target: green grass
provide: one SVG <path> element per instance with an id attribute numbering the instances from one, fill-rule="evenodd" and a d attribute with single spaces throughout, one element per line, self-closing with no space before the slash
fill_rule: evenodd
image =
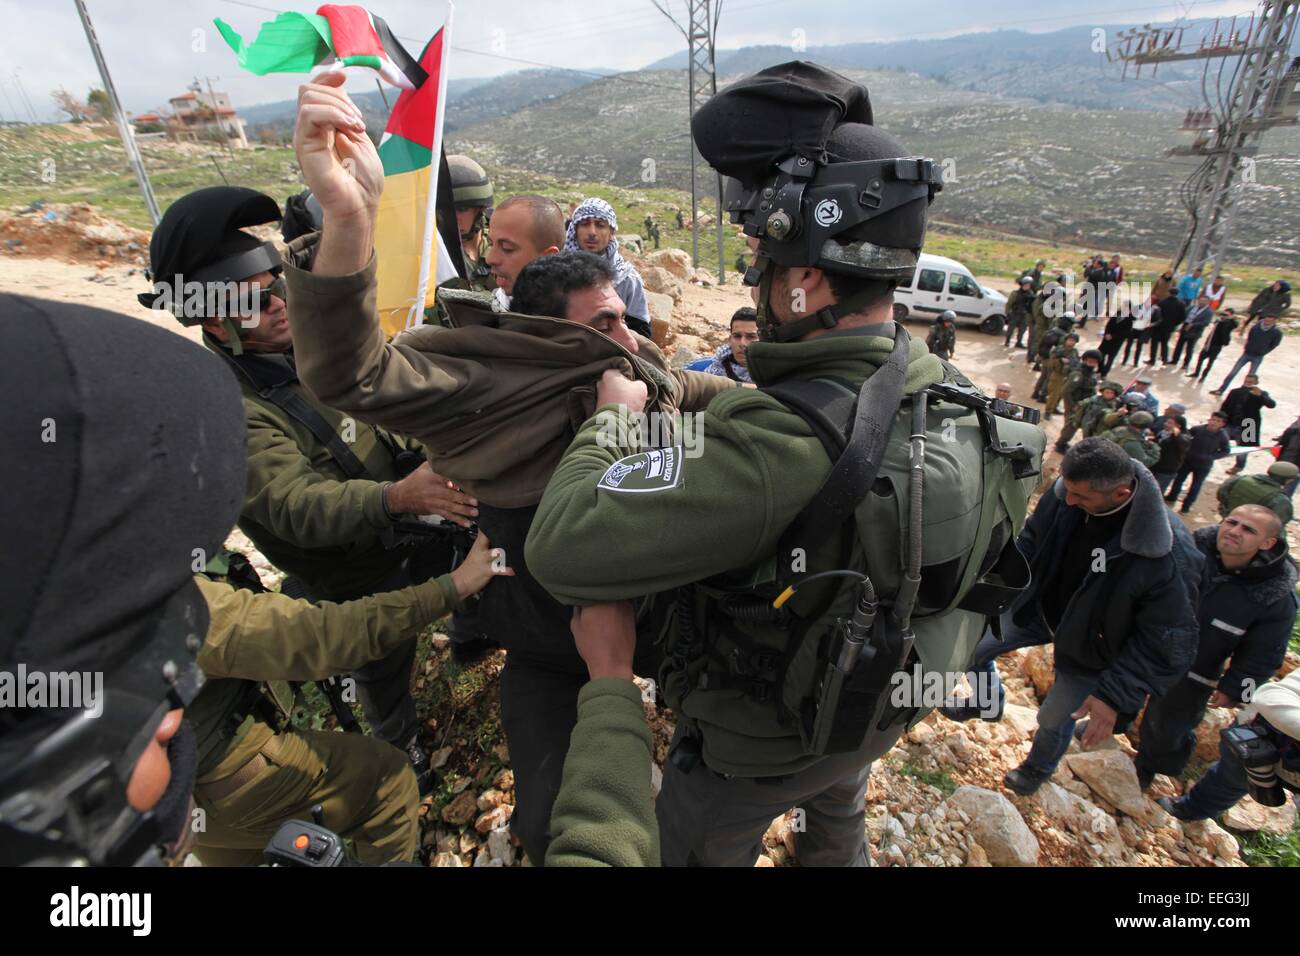
<path id="1" fill-rule="evenodd" d="M 927 771 L 919 769 L 906 762 L 899 766 L 899 772 L 908 777 L 939 790 L 946 796 L 951 795 L 958 788 L 948 771 Z"/>
<path id="2" fill-rule="evenodd" d="M 1300 827 L 1285 835 L 1280 835 L 1264 831 L 1253 833 L 1233 832 L 1239 843 L 1242 858 L 1249 866 L 1274 867 L 1300 867 Z"/>

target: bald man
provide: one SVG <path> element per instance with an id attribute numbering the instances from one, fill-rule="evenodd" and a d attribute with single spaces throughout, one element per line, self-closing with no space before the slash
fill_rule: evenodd
<path id="1" fill-rule="evenodd" d="M 1297 568 L 1288 553 L 1282 522 L 1274 512 L 1260 505 L 1247 503 L 1232 510 L 1219 525 L 1198 529 L 1192 537 L 1207 561 L 1198 603 L 1199 643 L 1197 655 L 1189 673 L 1164 696 L 1150 702 L 1141 726 L 1137 765 L 1139 781 L 1145 790 L 1157 772 L 1177 777 L 1185 768 L 1196 746 L 1195 729 L 1209 706 L 1234 708 L 1249 702 L 1254 689 L 1268 681 L 1282 664 L 1297 611 Z"/>
<path id="2" fill-rule="evenodd" d="M 498 287 L 494 294 L 506 309 L 510 309 L 514 283 L 523 267 L 537 258 L 558 252 L 565 242 L 565 226 L 564 215 L 558 204 L 545 197 L 527 194 L 509 197 L 496 207 L 491 222 L 490 245 L 485 260 Z"/>

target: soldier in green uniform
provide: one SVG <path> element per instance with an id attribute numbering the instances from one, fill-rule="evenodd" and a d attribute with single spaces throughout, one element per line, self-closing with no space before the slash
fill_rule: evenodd
<path id="1" fill-rule="evenodd" d="M 198 765 L 194 797 L 205 816 L 194 852 L 205 865 L 240 865 L 258 862 L 268 840 L 285 820 L 307 817 L 315 803 L 324 809 L 324 825 L 353 842 L 359 861 L 372 864 L 412 860 L 418 844 L 418 785 L 404 753 L 385 743 L 355 734 L 298 730 L 289 725 L 295 698 L 290 682 L 320 679 L 386 657 L 425 627 L 447 614 L 492 580 L 494 553 L 480 534 L 464 563 L 447 575 L 405 589 L 341 603 L 312 604 L 272 592 L 258 593 L 201 575 L 196 581 L 210 611 L 207 635 L 197 660 L 207 680 L 188 712 L 198 740 Z"/>
<path id="2" fill-rule="evenodd" d="M 977 412 L 961 418 L 951 443 L 932 439 L 912 463 L 927 474 L 925 499 L 905 497 L 913 421 L 934 438 L 963 406 L 947 406 L 932 389 L 962 382 L 892 319 L 892 286 L 915 272 L 929 202 L 941 182 L 928 161 L 895 162 L 907 148 L 871 125 L 865 90 L 811 63 L 772 67 L 720 93 L 696 114 L 692 128 L 704 157 L 736 182 L 731 200 L 756 252 L 758 312 L 765 340 L 749 350 L 758 388 L 717 396 L 703 413 L 700 455 L 644 443 L 637 415 L 647 398 L 644 385 L 610 372 L 598 384 L 598 411 L 580 430 L 551 478 L 530 532 L 524 559 L 540 582 L 562 602 L 582 606 L 673 589 L 660 684 L 679 721 L 656 810 L 665 865 L 752 865 L 771 819 L 797 805 L 805 812 L 796 855 L 803 865 L 869 865 L 863 831 L 863 806 L 869 767 L 926 708 L 918 702 L 888 703 L 878 682 L 917 655 L 933 670 L 964 669 L 985 624 L 985 613 L 959 610 L 963 597 L 928 594 L 926 612 L 911 618 L 912 596 L 896 569 L 914 560 L 940 560 L 937 529 L 917 513 L 963 496 L 978 524 L 1012 530 L 1030 489 L 1006 457 L 985 472 Z M 786 137 L 748 157 L 727 152 L 733 129 L 744 127 L 749 144 L 767 128 L 784 131 L 800 115 L 797 156 L 837 158 L 798 163 Z M 1040 430 L 998 417 L 993 425 L 1005 449 L 1031 468 L 1042 454 Z M 955 576 L 968 584 L 984 558 L 969 564 L 955 554 L 986 556 L 991 543 L 949 525 L 943 553 L 955 558 Z M 832 196 L 857 196 L 884 165 L 896 172 L 883 181 L 880 218 L 864 207 L 831 207 Z M 843 498 L 834 465 L 861 452 L 870 463 Z M 802 201 L 782 210 L 759 210 L 759 196 L 783 193 L 795 175 Z M 837 117 L 800 112 L 813 88 L 846 111 Z M 899 513 L 925 546 L 901 557 Z M 763 84 L 766 106 L 754 116 L 744 94 L 750 84 Z M 888 486 L 888 517 L 866 492 Z M 844 631 L 856 599 L 865 616 Z M 963 391 L 988 417 L 989 399 Z M 859 444 L 866 430 L 882 440 L 872 449 Z M 822 511 L 830 499 L 846 510 Z M 943 457 L 947 479 L 933 471 Z"/>
<path id="3" fill-rule="evenodd" d="M 1291 499 L 1283 492 L 1285 485 L 1300 473 L 1295 464 L 1287 461 L 1277 461 L 1269 466 L 1266 474 L 1237 475 L 1230 478 L 1220 485 L 1217 494 L 1220 516 L 1225 517 L 1236 508 L 1245 504 L 1258 504 L 1274 512 L 1285 525 L 1294 518 Z"/>
<path id="4" fill-rule="evenodd" d="M 476 291 L 490 292 L 498 286 L 485 259 L 490 246 L 488 218 L 491 213 L 494 197 L 493 184 L 481 165 L 465 155 L 449 155 L 447 161 L 452 187 L 452 196 L 462 243 L 462 251 L 468 272 L 468 287 Z"/>
<path id="5" fill-rule="evenodd" d="M 1066 422 L 1055 444 L 1055 450 L 1062 454 L 1067 450 L 1070 439 L 1079 427 L 1080 420 L 1077 414 L 1079 406 L 1097 396 L 1098 383 L 1097 379 L 1099 366 L 1102 359 L 1101 353 L 1096 350 L 1086 350 L 1082 355 L 1080 365 L 1070 373 L 1063 393 Z"/>
<path id="6" fill-rule="evenodd" d="M 946 309 L 934 322 L 926 340 L 926 345 L 930 352 L 942 360 L 947 361 L 952 359 L 955 351 L 956 338 L 955 321 L 955 312 Z"/>
<path id="7" fill-rule="evenodd" d="M 1018 287 L 1009 295 L 1006 307 L 1007 326 L 1003 347 L 1009 347 L 1014 333 L 1016 349 L 1023 347 L 1023 340 L 1027 327 L 1032 321 L 1032 313 L 1035 295 L 1032 276 L 1024 275 L 1018 281 Z"/>
<path id="8" fill-rule="evenodd" d="M 1154 416 L 1142 409 L 1127 414 L 1123 421 L 1104 431 L 1098 436 L 1120 445 L 1130 457 L 1149 468 L 1160 459 L 1160 448 L 1147 436 L 1147 431 L 1154 422 Z"/>
<path id="9" fill-rule="evenodd" d="M 1082 433 L 1083 437 L 1094 437 L 1101 430 L 1103 417 L 1118 406 L 1118 398 L 1122 385 L 1112 380 L 1105 380 L 1100 383 L 1097 394 L 1086 399 L 1075 406 L 1075 411 L 1071 423 Z"/>
<path id="10" fill-rule="evenodd" d="M 1063 294 L 1059 283 L 1053 281 L 1038 289 L 1032 302 L 1029 326 L 1029 336 L 1027 356 L 1027 362 L 1033 364 L 1035 372 L 1041 369 L 1040 355 L 1040 343 L 1042 338 L 1059 318 Z"/>
<path id="11" fill-rule="evenodd" d="M 1064 394 L 1069 377 L 1080 365 L 1080 357 L 1077 348 L 1078 336 L 1072 333 L 1064 336 L 1060 344 L 1052 349 L 1045 369 L 1048 374 L 1047 391 L 1043 419 L 1048 420 L 1060 412 L 1058 406 Z"/>
<path id="12" fill-rule="evenodd" d="M 279 209 L 269 196 L 238 187 L 212 187 L 184 196 L 169 207 L 150 243 L 156 290 L 187 276 L 259 289 L 259 304 L 245 313 L 241 302 L 178 317 L 183 324 L 202 324 L 204 344 L 227 364 L 241 388 L 248 425 L 248 492 L 239 527 L 275 565 L 291 576 L 285 592 L 315 600 L 346 601 L 411 585 L 414 574 L 436 573 L 450 566 L 451 552 L 447 539 L 417 542 L 394 531 L 395 518 L 403 514 L 437 514 L 465 526 L 472 521 L 476 503 L 431 470 L 418 443 L 388 434 L 323 405 L 298 382 L 277 251 L 240 228 L 279 219 Z M 419 742 L 415 706 L 409 690 L 416 643 L 414 634 L 384 660 L 369 662 L 355 673 L 359 701 L 375 735 L 408 752 L 424 790 L 431 785 L 427 754 Z M 455 651 L 462 661 L 481 652 L 485 643 L 475 630 L 472 616 L 460 616 L 452 630 Z M 289 259 L 308 265 L 318 233 L 291 242 Z M 166 304 L 145 293 L 144 304 Z"/>

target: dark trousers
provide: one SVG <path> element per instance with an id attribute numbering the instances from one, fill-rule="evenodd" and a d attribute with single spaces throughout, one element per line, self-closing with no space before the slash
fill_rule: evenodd
<path id="1" fill-rule="evenodd" d="M 1220 758 L 1181 800 L 1181 808 L 1185 814 L 1195 819 L 1206 819 L 1216 817 L 1229 809 L 1248 793 L 1248 784 L 1246 770 L 1234 753 L 1221 740 L 1220 745 Z"/>
<path id="2" fill-rule="evenodd" d="M 1132 364 L 1136 366 L 1141 364 L 1141 354 L 1144 346 L 1150 336 L 1150 330 L 1146 329 L 1132 333 L 1124 339 L 1121 364 L 1130 364 L 1130 350 L 1132 350 Z"/>
<path id="3" fill-rule="evenodd" d="M 662 791 L 655 806 L 661 841 L 661 859 L 664 866 L 727 866 L 752 867 L 762 848 L 762 837 L 774 818 L 796 807 L 803 811 L 803 830 L 796 835 L 798 860 L 801 866 L 871 866 L 864 830 L 865 795 L 872 761 L 888 752 L 905 728 L 901 724 L 872 734 L 858 753 L 829 755 L 803 771 L 781 777 L 757 779 L 724 776 L 708 769 L 701 761 L 684 773 L 670 760 L 665 767 Z M 674 738 L 674 746 L 685 732 L 680 723 Z"/>
<path id="4" fill-rule="evenodd" d="M 1181 355 L 1183 359 L 1183 367 L 1185 371 L 1189 368 L 1192 359 L 1195 346 L 1199 339 L 1203 330 L 1190 331 L 1180 330 L 1172 359 L 1172 364 L 1178 364 Z"/>
<path id="5" fill-rule="evenodd" d="M 537 866 L 542 865 L 551 839 L 550 815 L 561 785 L 564 763 L 575 722 L 578 692 L 588 680 L 588 674 L 511 650 L 500 678 L 501 717 L 508 743 L 511 767 L 515 775 L 516 803 L 511 826 L 521 841 L 530 861 Z"/>
<path id="6" fill-rule="evenodd" d="M 1192 482 L 1182 505 L 1182 511 L 1188 511 L 1196 501 L 1204 481 L 1213 466 L 1213 460 L 1204 462 L 1194 461 L 1185 461 L 1176 474 L 1172 488 L 1166 495 L 1167 499 L 1176 502 L 1186 478 L 1190 475 Z"/>
<path id="7" fill-rule="evenodd" d="M 1120 347 L 1117 344 L 1112 350 L 1101 349 L 1102 361 L 1099 367 L 1099 377 L 1103 379 L 1108 376 L 1111 368 L 1115 362 L 1119 348 Z"/>
<path id="8" fill-rule="evenodd" d="M 1207 378 L 1214 363 L 1222 349 L 1222 346 L 1207 345 L 1199 354 L 1197 364 L 1193 375 L 1203 381 Z M 1202 373 L 1202 366 L 1204 366 L 1204 370 Z"/>
<path id="9" fill-rule="evenodd" d="M 1160 773 L 1175 777 L 1182 773 L 1195 750 L 1196 742 L 1195 728 L 1204 716 L 1208 702 L 1214 688 L 1198 681 L 1190 674 L 1180 681 L 1161 698 L 1152 698 L 1147 707 L 1140 729 L 1140 743 L 1136 764 L 1139 772 L 1153 776 Z"/>
<path id="10" fill-rule="evenodd" d="M 1175 476 L 1176 472 L 1159 472 L 1152 470 L 1152 475 L 1156 480 L 1161 493 L 1165 493 Z"/>
<path id="11" fill-rule="evenodd" d="M 1164 330 L 1157 327 L 1150 334 L 1150 351 L 1148 364 L 1155 364 L 1157 353 L 1159 353 L 1161 361 L 1167 363 L 1169 359 L 1168 342 L 1173 331 L 1172 329 Z"/>
<path id="12" fill-rule="evenodd" d="M 1015 337 L 1015 347 L 1020 348 L 1026 328 L 1028 317 L 1024 312 L 1010 314 L 1007 318 L 1006 332 L 1003 346 L 1009 346 L 1012 340 L 1013 332 Z"/>

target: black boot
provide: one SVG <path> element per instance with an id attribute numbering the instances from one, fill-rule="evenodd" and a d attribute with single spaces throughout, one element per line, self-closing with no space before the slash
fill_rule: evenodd
<path id="1" fill-rule="evenodd" d="M 1186 822 L 1193 822 L 1202 818 L 1194 817 L 1188 812 L 1183 805 L 1184 802 L 1182 798 L 1159 797 L 1156 801 L 1158 805 L 1172 816 L 1181 821 Z"/>
<path id="2" fill-rule="evenodd" d="M 418 731 L 403 748 L 411 764 L 416 777 L 420 796 L 423 797 L 432 792 L 436 782 L 437 776 L 430 766 L 430 754 L 419 744 L 419 736 Z"/>
<path id="3" fill-rule="evenodd" d="M 1008 772 L 1004 778 L 1004 785 L 1020 796 L 1029 796 L 1038 791 L 1041 787 L 1051 776 L 1051 772 L 1046 772 L 1033 768 L 1026 763 L 1024 763 Z"/>

